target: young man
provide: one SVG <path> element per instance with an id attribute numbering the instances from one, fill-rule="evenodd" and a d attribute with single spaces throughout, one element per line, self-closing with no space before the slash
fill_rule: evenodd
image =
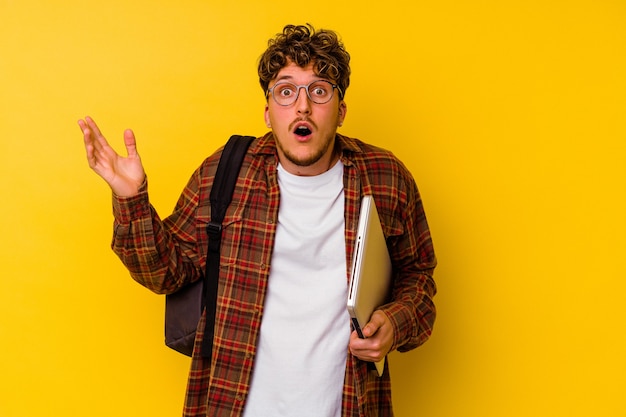
<path id="1" fill-rule="evenodd" d="M 407 351 L 424 343 L 430 336 L 435 317 L 433 272 L 436 262 L 420 196 L 410 172 L 389 152 L 337 133 L 347 114 L 344 96 L 349 83 L 349 55 L 333 31 L 315 31 L 310 26 L 288 26 L 272 40 L 260 60 L 258 68 L 261 85 L 266 95 L 265 120 L 271 131 L 253 142 L 246 156 L 224 224 L 221 253 L 219 289 L 212 358 L 203 358 L 200 352 L 204 326 L 204 315 L 199 324 L 187 389 L 184 416 L 318 416 L 392 416 L 389 369 L 380 377 L 368 370 L 368 363 L 382 360 L 391 350 Z M 149 202 L 146 178 L 131 130 L 124 132 L 126 159 L 112 150 L 91 117 L 80 121 L 90 167 L 109 184 L 114 194 L 115 229 L 113 247 L 135 280 L 156 293 L 170 293 L 203 276 L 207 250 L 206 225 L 211 214 L 208 197 L 221 151 L 207 158 L 191 177 L 171 215 L 162 221 Z M 346 308 L 349 267 L 354 247 L 361 196 L 374 195 L 393 264 L 392 300 L 375 312 L 363 332 L 366 338 L 361 340 L 351 328 Z"/>

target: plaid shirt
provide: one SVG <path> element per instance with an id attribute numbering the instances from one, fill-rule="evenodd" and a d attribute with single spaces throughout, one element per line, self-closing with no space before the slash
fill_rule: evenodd
<path id="1" fill-rule="evenodd" d="M 183 416 L 238 416 L 242 414 L 251 379 L 269 274 L 280 200 L 277 172 L 276 139 L 269 133 L 253 142 L 244 160 L 231 203 L 224 220 L 213 354 L 210 363 L 200 355 L 204 315 L 199 324 L 189 377 Z M 408 351 L 424 343 L 430 336 L 435 318 L 435 309 L 432 299 L 437 289 L 432 277 L 436 262 L 429 231 L 418 190 L 410 173 L 390 152 L 338 134 L 335 148 L 340 152 L 344 170 L 346 263 L 350 266 L 356 233 L 361 196 L 368 193 L 374 196 L 394 267 L 394 279 L 391 302 L 382 307 L 394 327 L 393 349 Z M 204 161 L 192 176 L 171 215 L 162 222 L 148 200 L 146 182 L 138 195 L 130 198 L 114 198 L 115 229 L 112 246 L 135 280 L 156 293 L 171 293 L 187 283 L 203 278 L 207 251 L 206 226 L 210 219 L 209 193 L 220 155 L 219 151 Z M 347 353 L 342 412 L 342 416 L 392 416 L 390 376 L 388 370 L 380 378 L 368 368 L 368 364 Z"/>

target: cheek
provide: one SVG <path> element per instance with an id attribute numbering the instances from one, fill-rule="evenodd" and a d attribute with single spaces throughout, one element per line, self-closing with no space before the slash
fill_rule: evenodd
<path id="1" fill-rule="evenodd" d="M 273 108 L 266 111 L 266 122 L 270 123 L 274 130 L 279 129 L 287 129 L 292 120 L 293 116 L 289 113 L 288 109 L 279 109 Z"/>

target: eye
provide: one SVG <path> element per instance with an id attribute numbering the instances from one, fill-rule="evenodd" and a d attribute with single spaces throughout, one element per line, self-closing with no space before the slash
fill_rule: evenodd
<path id="1" fill-rule="evenodd" d="M 318 97 L 326 97 L 329 93 L 332 88 L 333 87 L 325 83 L 318 83 L 311 85 L 311 86 L 309 90 L 311 95 Z"/>
<path id="2" fill-rule="evenodd" d="M 279 96 L 284 98 L 288 98 L 292 96 L 292 95 L 296 93 L 295 88 L 295 87 L 288 84 L 281 84 L 276 86 L 275 85 L 274 90 L 275 94 Z"/>

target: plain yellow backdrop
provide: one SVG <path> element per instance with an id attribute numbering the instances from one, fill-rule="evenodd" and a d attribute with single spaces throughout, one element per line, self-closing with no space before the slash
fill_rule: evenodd
<path id="1" fill-rule="evenodd" d="M 353 82 L 347 92 L 348 116 L 341 132 L 393 150 L 413 172 L 422 193 L 440 264 L 437 271 L 439 315 L 433 339 L 413 353 L 390 355 L 396 413 L 402 417 L 626 416 L 626 295 L 626 194 L 626 3 L 620 0 L 490 1 L 320 1 L 306 4 L 283 1 L 77 1 L 0 0 L 0 168 L 2 276 L 0 290 L 0 417 L 55 416 L 180 416 L 189 360 L 163 346 L 163 299 L 135 284 L 109 249 L 112 220 L 109 189 L 87 166 L 77 119 L 92 115 L 121 153 L 123 128 L 134 128 L 149 177 L 152 202 L 163 216 L 169 213 L 193 169 L 232 134 L 264 134 L 262 92 L 256 78 L 256 63 L 268 40 L 288 22 L 338 30 L 352 56 Z"/>

